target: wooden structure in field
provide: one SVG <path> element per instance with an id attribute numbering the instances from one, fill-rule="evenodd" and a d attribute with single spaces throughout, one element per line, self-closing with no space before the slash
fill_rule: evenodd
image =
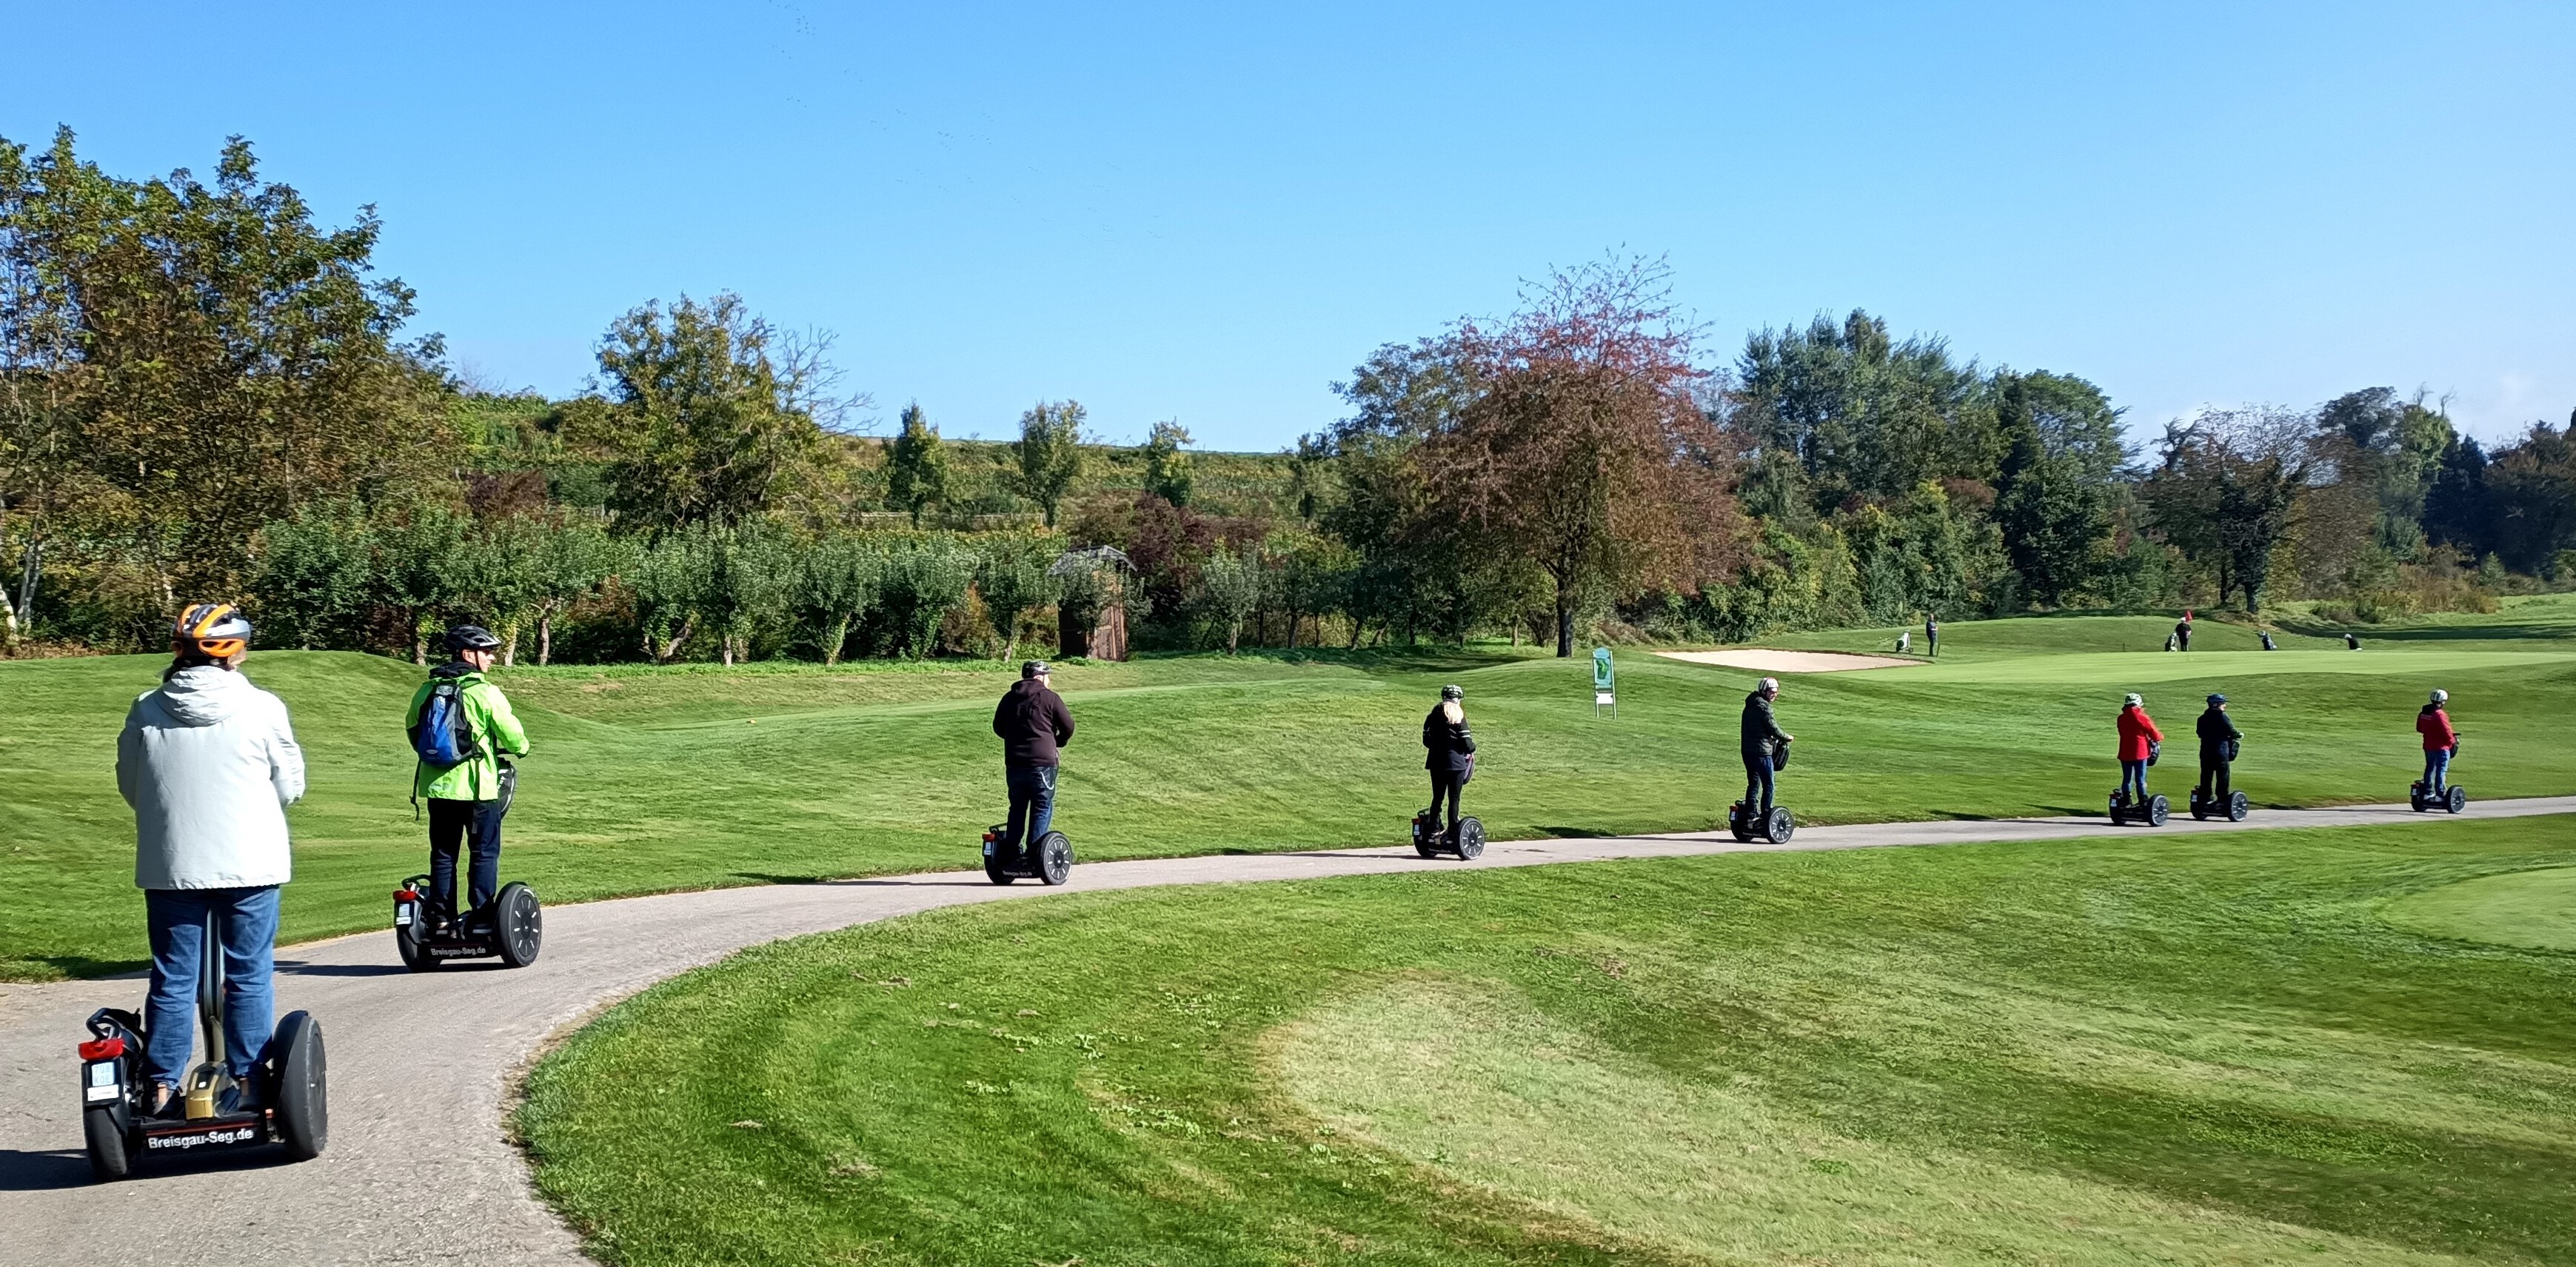
<path id="1" fill-rule="evenodd" d="M 1133 564 L 1122 552 L 1111 546 L 1096 546 L 1064 552 L 1048 570 L 1061 581 L 1064 591 L 1058 603 L 1058 655 L 1065 658 L 1084 657 L 1097 660 L 1124 661 L 1130 652 L 1125 597 L 1133 576 Z"/>

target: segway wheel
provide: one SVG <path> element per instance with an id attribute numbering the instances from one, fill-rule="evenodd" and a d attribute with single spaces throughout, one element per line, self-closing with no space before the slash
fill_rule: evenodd
<path id="1" fill-rule="evenodd" d="M 2410 785 L 2409 804 L 2414 811 L 2419 813 L 2424 812 L 2430 807 L 2425 794 L 2424 785 L 2420 782 Z"/>
<path id="2" fill-rule="evenodd" d="M 1747 823 L 1747 809 L 1740 801 L 1730 806 L 1727 819 L 1729 832 L 1738 843 L 1750 842 L 1754 837 Z"/>
<path id="3" fill-rule="evenodd" d="M 2202 799 L 2199 793 L 2196 789 L 2190 794 L 2188 803 L 2190 815 L 2197 821 L 2205 820 L 2208 816 L 2209 808 Z"/>
<path id="4" fill-rule="evenodd" d="M 1463 860 L 1472 860 L 1480 856 L 1485 847 L 1485 832 L 1480 820 L 1472 816 L 1465 816 L 1460 819 L 1454 842 L 1454 853 Z"/>
<path id="5" fill-rule="evenodd" d="M 501 961 L 510 968 L 524 967 L 534 963 L 539 956 L 542 944 L 542 910 L 537 897 L 526 884 L 514 881 L 504 885 L 494 901 L 494 936 Z"/>
<path id="6" fill-rule="evenodd" d="M 1038 877 L 1046 885 L 1058 887 L 1067 881 L 1074 859 L 1069 839 L 1059 832 L 1050 831 L 1038 841 L 1037 860 Z"/>
<path id="7" fill-rule="evenodd" d="M 1417 814 L 1412 823 L 1412 843 L 1419 857 L 1426 859 L 1437 857 L 1440 851 L 1431 815 L 1427 814 Z"/>
<path id="8" fill-rule="evenodd" d="M 2448 789 L 2443 807 L 2450 813 L 2457 814 L 2464 811 L 2467 801 L 2464 790 L 2455 785 Z"/>
<path id="9" fill-rule="evenodd" d="M 2151 797 L 2145 810 L 2145 820 L 2149 826 L 2160 827 L 2166 824 L 2170 815 L 2170 803 L 2164 795 L 2158 794 Z"/>
<path id="10" fill-rule="evenodd" d="M 997 853 L 985 856 L 983 864 L 985 873 L 992 884 L 1005 886 L 1012 884 L 1016 877 L 1009 873 L 1004 867 L 1003 861 Z"/>
<path id="11" fill-rule="evenodd" d="M 2248 817 L 2250 810 L 2250 802 L 2248 796 L 2241 792 L 2233 792 L 2230 798 L 2227 809 L 2227 819 L 2232 822 L 2242 822 Z"/>
<path id="12" fill-rule="evenodd" d="M 2125 824 L 2126 818 L 2122 802 L 2115 797 L 2108 802 L 2108 813 L 2110 822 L 2115 826 Z"/>
<path id="13" fill-rule="evenodd" d="M 1774 845 L 1788 843 L 1797 829 L 1794 817 L 1788 808 L 1776 806 L 1765 820 L 1763 838 Z"/>
<path id="14" fill-rule="evenodd" d="M 93 1178 L 100 1182 L 111 1182 L 125 1178 L 131 1173 L 132 1158 L 125 1132 L 119 1126 L 116 1113 L 112 1108 L 100 1107 L 84 1110 L 83 1119 L 86 1154 Z"/>
<path id="15" fill-rule="evenodd" d="M 322 1027 L 308 1012 L 296 1011 L 280 1020 L 272 1040 L 275 1085 L 273 1099 L 277 1128 L 290 1157 L 301 1162 L 319 1156 L 328 1144 L 327 1070 Z"/>
<path id="16" fill-rule="evenodd" d="M 408 970 L 416 973 L 429 971 L 437 967 L 439 962 L 427 949 L 428 930 L 425 924 L 416 919 L 412 925 L 398 927 L 393 930 L 400 959 Z"/>

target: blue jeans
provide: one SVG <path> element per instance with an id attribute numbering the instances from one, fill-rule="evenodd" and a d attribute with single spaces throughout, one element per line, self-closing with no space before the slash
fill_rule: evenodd
<path id="1" fill-rule="evenodd" d="M 272 957 L 279 916 L 279 887 L 145 891 L 152 966 L 146 1021 L 147 1061 L 152 1079 L 176 1087 L 188 1069 L 195 1023 L 196 997 L 205 954 L 205 926 L 210 913 L 215 918 L 225 977 L 223 1000 L 227 1066 L 236 1079 L 246 1076 L 263 1054 L 273 1031 Z"/>
<path id="2" fill-rule="evenodd" d="M 429 895 L 432 903 L 450 915 L 460 915 L 487 906 L 497 894 L 502 821 L 508 805 L 504 799 L 469 801 L 432 798 L 428 801 L 431 850 Z M 458 907 L 456 885 L 460 845 L 470 854 L 466 905 Z"/>
<path id="3" fill-rule="evenodd" d="M 2447 767 L 2452 754 L 2447 748 L 2425 751 L 2424 782 L 2429 792 L 2439 794 L 2446 790 Z"/>
<path id="4" fill-rule="evenodd" d="M 2149 798 L 2147 783 L 2148 762 L 2143 759 L 2121 761 L 2123 770 L 2121 788 L 2123 792 L 2133 791 L 2135 801 L 2142 804 Z"/>
<path id="5" fill-rule="evenodd" d="M 1001 848 L 1016 858 L 1024 840 L 1032 844 L 1046 834 L 1050 827 L 1058 773 L 1057 766 L 1009 767 L 1006 776 L 1010 799 L 1010 809 Z"/>
<path id="6" fill-rule="evenodd" d="M 1766 817 L 1774 807 L 1775 771 L 1771 758 L 1767 755 L 1744 754 L 1743 758 L 1747 777 L 1747 785 L 1743 800 L 1748 807 L 1755 807 L 1758 800 L 1758 813 Z"/>

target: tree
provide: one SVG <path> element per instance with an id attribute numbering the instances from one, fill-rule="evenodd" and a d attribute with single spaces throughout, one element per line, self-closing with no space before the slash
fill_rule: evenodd
<path id="1" fill-rule="evenodd" d="M 2495 521 L 2492 499 L 2486 485 L 2488 457 L 2475 438 L 2456 435 L 2444 449 L 2426 495 L 2423 524 L 2429 540 L 2484 557 L 2493 557 Z"/>
<path id="2" fill-rule="evenodd" d="M 1737 389 L 1725 420 L 1747 448 L 1756 477 L 1748 482 L 1748 509 L 1801 523 L 1805 514 L 1829 514 L 1851 499 L 1899 499 L 1928 479 L 1949 477 L 1992 481 L 2004 447 L 1974 362 L 1956 363 L 1939 337 L 1892 340 L 1884 320 L 1855 309 L 1838 325 L 1820 314 L 1806 329 L 1763 330 L 1750 336 L 1736 367 Z"/>
<path id="3" fill-rule="evenodd" d="M 372 525 L 363 510 L 350 498 L 307 503 L 294 517 L 270 523 L 260 534 L 252 590 L 256 598 L 255 612 L 267 640 L 285 639 L 308 650 L 321 646 L 356 646 L 356 624 L 374 592 L 377 545 Z"/>
<path id="4" fill-rule="evenodd" d="M 1211 625 L 1224 631 L 1229 657 L 1237 654 L 1243 623 L 1262 603 L 1268 588 L 1268 573 L 1257 547 L 1240 551 L 1221 545 L 1204 560 L 1200 570 L 1200 602 Z"/>
<path id="5" fill-rule="evenodd" d="M 2576 545 L 2576 415 L 2565 430 L 2536 422 L 2522 440 L 2497 452 L 2485 470 L 2485 485 L 2494 510 L 2496 547 L 2507 565 L 2529 573 L 2551 575 L 2557 571 L 2559 552 Z"/>
<path id="6" fill-rule="evenodd" d="M 918 530 L 924 508 L 945 501 L 949 495 L 950 471 L 947 450 L 937 428 L 927 422 L 926 414 L 916 402 L 902 410 L 900 431 L 890 447 L 888 463 L 888 504 L 908 512 L 913 527 Z"/>
<path id="7" fill-rule="evenodd" d="M 644 652 L 657 664 L 669 664 L 693 637 L 710 587 L 711 553 L 704 529 L 667 532 L 633 557 L 626 582 L 635 602 Z"/>
<path id="8" fill-rule="evenodd" d="M 1273 552 L 1280 562 L 1276 575 L 1276 595 L 1288 618 L 1287 648 L 1297 648 L 1300 622 L 1308 616 L 1319 618 L 1342 607 L 1348 600 L 1349 587 L 1358 566 L 1355 554 L 1338 542 L 1319 535 L 1299 533 L 1292 540 L 1274 543 Z"/>
<path id="9" fill-rule="evenodd" d="M 1027 612 L 1055 603 L 1063 591 L 1062 581 L 1050 569 L 1063 550 L 1061 539 L 1050 536 L 1022 533 L 996 533 L 978 539 L 979 560 L 976 584 L 990 623 L 1003 642 L 1002 657 L 1006 661 L 1015 657 L 1020 618 Z"/>
<path id="10" fill-rule="evenodd" d="M 818 642 L 827 666 L 838 662 L 852 626 L 877 605 L 889 566 L 885 551 L 873 542 L 847 535 L 833 535 L 813 544 L 802 553 L 798 595 L 803 605 L 817 616 Z"/>
<path id="11" fill-rule="evenodd" d="M 376 569 L 381 601 L 403 613 L 405 629 L 412 635 L 414 664 L 426 665 L 430 635 L 440 630 L 462 593 L 466 574 L 461 558 L 469 524 L 461 515 L 440 504 L 426 503 L 414 506 L 377 531 L 378 557 Z"/>
<path id="12" fill-rule="evenodd" d="M 1719 574 L 1736 534 L 1735 510 L 1722 470 L 1726 448 L 1693 393 L 1706 374 L 1691 363 L 1691 333 L 1676 320 L 1663 265 L 1629 260 L 1558 272 L 1524 299 L 1523 309 L 1498 327 L 1463 322 L 1456 337 L 1477 394 L 1419 448 L 1435 524 L 1454 525 L 1469 536 L 1483 560 L 1497 567 L 1525 559 L 1546 573 L 1553 588 L 1558 656 L 1572 656 L 1575 612 L 1584 601 L 1656 583 L 1694 592 L 1699 578 Z"/>
<path id="13" fill-rule="evenodd" d="M 2275 548 L 2289 531 L 2300 508 L 2311 469 L 2309 436 L 2313 423 L 2306 415 L 2257 406 L 2233 411 L 2206 411 L 2187 423 L 2168 424 L 2161 463 L 2141 490 L 2168 542 L 2215 572 L 2220 601 L 2241 590 L 2247 612 L 2257 612 Z"/>
<path id="14" fill-rule="evenodd" d="M 720 660 L 727 668 L 752 655 L 755 637 L 773 622 L 797 579 L 775 531 L 756 521 L 733 526 L 705 530 L 707 571 L 702 611 L 720 638 Z"/>
<path id="15" fill-rule="evenodd" d="M 935 652 L 939 630 L 947 612 L 963 603 L 977 574 L 978 559 L 974 550 L 951 536 L 925 536 L 906 540 L 895 546 L 888 565 L 883 593 L 884 606 L 902 642 L 902 653 L 917 661 Z"/>
<path id="16" fill-rule="evenodd" d="M 1058 402 L 1040 402 L 1022 415 L 1020 438 L 1012 445 L 1017 467 L 1013 481 L 1014 491 L 1041 506 L 1045 527 L 1056 527 L 1059 504 L 1083 471 L 1085 457 L 1081 449 L 1080 427 L 1087 414 L 1077 401 Z"/>
<path id="17" fill-rule="evenodd" d="M 610 508 L 628 523 L 655 530 L 699 524 L 732 525 L 755 517 L 811 464 L 823 441 L 817 414 L 832 378 L 821 344 L 781 339 L 769 324 L 749 314 L 739 296 L 724 292 L 702 305 L 684 296 L 665 313 L 656 302 L 639 306 L 618 319 L 604 335 L 596 358 L 609 388 L 605 407 L 574 413 L 575 439 L 609 457 Z"/>
<path id="18" fill-rule="evenodd" d="M 1154 423 L 1144 450 L 1146 464 L 1143 479 L 1143 492 L 1160 497 L 1176 506 L 1187 506 L 1193 489 L 1189 455 L 1183 450 L 1191 441 L 1191 435 L 1175 420 Z"/>
<path id="19" fill-rule="evenodd" d="M 557 523 L 536 538 L 533 592 L 538 630 L 538 665 L 550 664 L 554 622 L 568 607 L 593 593 L 601 583 L 630 564 L 633 555 L 627 546 L 587 518 L 570 518 Z"/>
<path id="20" fill-rule="evenodd" d="M 462 541 L 456 557 L 460 605 L 479 618 L 503 641 L 501 663 L 514 666 L 520 631 L 541 601 L 541 550 L 546 531 L 542 524 L 516 516 L 483 521 Z"/>
<path id="21" fill-rule="evenodd" d="M 2083 379 L 2040 372 L 1998 371 L 1993 380 L 1997 426 L 2006 448 L 1999 467 L 1994 515 L 2007 553 L 2030 598 L 2054 606 L 2088 584 L 2109 546 L 2113 486 L 2127 458 L 2119 427 L 2119 415 L 2098 388 Z"/>
<path id="22" fill-rule="evenodd" d="M 54 515 L 68 511 L 133 542 L 159 593 L 238 591 L 254 532 L 317 499 L 352 494 L 368 499 L 444 467 L 455 439 L 434 398 L 441 385 L 437 340 L 395 341 L 413 311 L 413 293 L 398 281 L 369 279 L 381 224 L 367 208 L 349 228 L 321 231 L 295 189 L 261 179 L 248 142 L 229 139 L 210 185 L 184 170 L 140 183 L 111 177 L 78 157 L 68 128 L 40 155 L 0 139 L 0 399 L 1 496 L 34 521 L 26 526 L 19 592 L 30 599 Z"/>

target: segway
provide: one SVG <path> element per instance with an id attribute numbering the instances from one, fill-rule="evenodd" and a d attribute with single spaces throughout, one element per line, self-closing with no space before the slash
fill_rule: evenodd
<path id="1" fill-rule="evenodd" d="M 2232 791 L 2224 804 L 2204 799 L 2200 787 L 2194 786 L 2189 797 L 2189 810 L 2194 820 L 2205 820 L 2216 815 L 2232 822 L 2244 821 L 2250 811 L 2250 800 L 2244 792 Z"/>
<path id="2" fill-rule="evenodd" d="M 1443 830 L 1437 806 L 1418 812 L 1412 822 L 1412 844 L 1421 858 L 1429 859 L 1447 853 L 1464 860 L 1473 860 L 1481 855 L 1485 842 L 1485 831 L 1479 818 L 1462 815 L 1454 832 Z"/>
<path id="3" fill-rule="evenodd" d="M 989 880 L 996 885 L 1008 885 L 1018 878 L 1035 878 L 1049 886 L 1059 886 L 1067 881 L 1074 860 L 1070 840 L 1060 832 L 1050 830 L 1040 837 L 1034 850 L 1025 849 L 1005 851 L 1002 845 L 1007 833 L 1007 824 L 994 824 L 983 833 L 983 866 Z"/>
<path id="4" fill-rule="evenodd" d="M 2454 814 L 2462 813 L 2467 803 L 2464 789 L 2458 784 L 2447 785 L 2443 792 L 2436 794 L 2429 789 L 2425 781 L 2419 779 L 2410 786 L 2409 802 L 2413 810 L 2420 813 L 2438 809 Z"/>
<path id="5" fill-rule="evenodd" d="M 2108 806 L 2110 820 L 2115 826 L 2137 821 L 2149 826 L 2160 827 L 2166 824 L 2170 816 L 2170 801 L 2164 794 L 2151 794 L 2144 803 L 2135 802 L 2123 787 L 2110 794 Z"/>
<path id="6" fill-rule="evenodd" d="M 542 947 L 542 907 L 530 886 L 513 880 L 502 887 L 490 903 L 441 924 L 434 919 L 426 895 L 430 876 L 417 875 L 406 878 L 393 895 L 395 905 L 394 930 L 401 960 L 410 971 L 426 972 L 449 960 L 498 957 L 507 968 L 525 967 L 536 962 Z"/>
<path id="7" fill-rule="evenodd" d="M 101 1007 L 85 1023 L 93 1037 L 79 1045 L 85 1149 L 93 1177 L 102 1182 L 126 1178 L 144 1156 L 224 1152 L 279 1143 L 293 1161 L 309 1160 L 324 1151 L 328 1134 L 326 1062 L 322 1026 L 307 1011 L 294 1011 L 282 1018 L 247 1082 L 238 1082 L 230 1075 L 223 1023 L 222 949 L 213 919 L 204 929 L 205 962 L 199 976 L 198 1009 L 208 1058 L 189 1072 L 162 1117 L 150 1117 L 153 1088 L 145 1061 L 145 1021 L 139 1013 Z"/>
<path id="8" fill-rule="evenodd" d="M 1728 816 L 1729 831 L 1739 843 L 1760 839 L 1776 844 L 1787 844 L 1797 828 L 1794 816 L 1785 806 L 1776 806 L 1765 816 L 1746 801 L 1738 800 L 1730 805 Z M 1787 768 L 1790 757 L 1790 741 L 1782 740 L 1772 752 L 1772 765 L 1775 772 Z"/>

